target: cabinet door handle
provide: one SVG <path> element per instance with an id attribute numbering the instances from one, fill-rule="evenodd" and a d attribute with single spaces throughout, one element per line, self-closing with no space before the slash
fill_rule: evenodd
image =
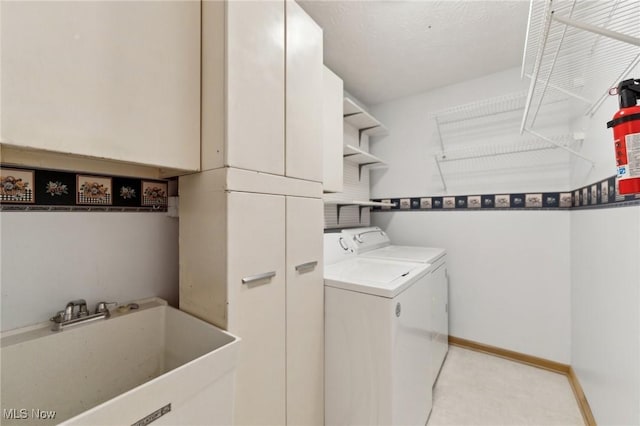
<path id="1" fill-rule="evenodd" d="M 244 284 L 248 284 L 257 281 L 266 279 L 270 279 L 276 275 L 276 271 L 270 271 L 272 272 L 268 272 L 242 278 L 242 283 Z"/>
<path id="2" fill-rule="evenodd" d="M 317 267 L 318 261 L 312 261 L 306 263 L 300 264 L 296 266 L 295 265 L 295 270 L 298 271 L 315 268 L 316 265 Z"/>

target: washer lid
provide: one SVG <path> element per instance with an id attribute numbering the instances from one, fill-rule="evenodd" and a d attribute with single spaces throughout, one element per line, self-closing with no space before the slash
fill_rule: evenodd
<path id="1" fill-rule="evenodd" d="M 423 263 L 401 262 L 391 260 L 358 257 L 325 266 L 324 273 L 325 285 L 389 298 L 394 297 L 412 284 L 419 277 L 425 274 L 431 265 Z"/>
<path id="2" fill-rule="evenodd" d="M 441 248 L 437 248 L 413 246 L 402 246 L 390 245 L 385 247 L 365 252 L 360 254 L 361 256 L 369 258 L 381 258 L 394 260 L 428 263 L 433 263 L 445 255 L 445 250 Z"/>

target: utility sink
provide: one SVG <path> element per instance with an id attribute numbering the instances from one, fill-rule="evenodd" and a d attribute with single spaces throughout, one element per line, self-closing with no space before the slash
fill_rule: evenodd
<path id="1" fill-rule="evenodd" d="M 128 425 L 165 424 L 232 425 L 234 385 L 238 338 L 188 314 L 168 306 L 165 300 L 153 298 L 136 302 L 140 308 L 124 312 L 112 310 L 111 318 L 76 326 L 57 332 L 51 331 L 51 324 L 47 323 L 3 333 L 0 337 L 2 412 L 2 424 Z"/>

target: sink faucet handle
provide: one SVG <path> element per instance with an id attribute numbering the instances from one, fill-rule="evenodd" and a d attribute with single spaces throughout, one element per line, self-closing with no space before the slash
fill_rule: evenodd
<path id="1" fill-rule="evenodd" d="M 86 301 L 83 299 L 77 299 L 69 302 L 67 304 L 64 311 L 63 320 L 66 321 L 88 314 L 86 306 Z M 76 313 L 75 309 L 76 305 L 78 307 L 78 311 Z"/>
<path id="2" fill-rule="evenodd" d="M 86 302 L 78 304 L 79 308 L 78 317 L 84 317 L 89 315 L 89 313 Z"/>
<path id="3" fill-rule="evenodd" d="M 99 302 L 96 306 L 95 313 L 97 314 L 102 313 L 109 312 L 109 305 L 117 306 L 117 302 L 107 302 L 101 301 L 103 302 Z"/>

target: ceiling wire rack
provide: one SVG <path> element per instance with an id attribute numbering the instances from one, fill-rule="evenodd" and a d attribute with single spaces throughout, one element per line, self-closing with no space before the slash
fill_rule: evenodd
<path id="1" fill-rule="evenodd" d="M 562 149 L 569 147 L 572 143 L 584 139 L 584 134 L 568 134 L 555 136 L 551 138 L 541 138 L 536 136 L 513 143 L 492 144 L 475 146 L 453 150 L 443 151 L 434 155 L 437 168 L 444 190 L 447 191 L 447 187 L 445 177 L 442 168 L 442 164 L 447 163 L 469 161 L 478 159 L 493 158 L 533 152 Z"/>
<path id="2" fill-rule="evenodd" d="M 592 117 L 609 95 L 610 88 L 617 86 L 618 82 L 627 78 L 632 69 L 640 63 L 640 11 L 637 0 L 602 0 L 598 1 L 580 0 L 531 0 L 521 74 L 531 79 L 520 128 L 520 134 L 525 132 L 540 136 L 534 129 L 540 112 L 544 110 L 545 100 L 551 92 L 563 95 L 568 99 L 575 99 L 584 106 L 584 115 Z M 602 80 L 611 82 L 595 95 L 586 89 L 588 85 Z"/>

